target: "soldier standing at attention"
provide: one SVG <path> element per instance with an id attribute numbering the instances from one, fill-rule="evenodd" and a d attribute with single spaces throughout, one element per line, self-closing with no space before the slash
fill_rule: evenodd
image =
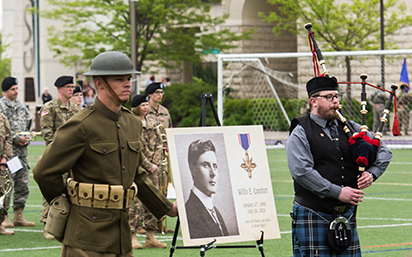
<path id="1" fill-rule="evenodd" d="M 0 169 L 4 169 L 7 168 L 7 160 L 13 155 L 12 150 L 12 139 L 10 126 L 8 121 L 4 114 L 0 112 L 0 165 Z M 14 231 L 7 230 L 6 228 L 1 225 L 5 218 L 5 215 L 7 215 L 7 210 L 0 208 L 0 235 L 14 235 Z M 0 184 L 0 198 L 3 200 L 0 206 L 4 206 L 4 199 L 2 197 L 5 189 L 3 184 Z"/>
<path id="2" fill-rule="evenodd" d="M 386 101 L 387 101 L 389 97 L 388 96 L 384 91 L 380 90 L 376 90 L 374 94 L 372 95 L 371 100 L 373 105 L 374 111 L 373 109 L 374 117 L 373 126 L 373 130 L 375 133 L 378 129 L 380 123 L 380 119 L 383 113 L 383 111 L 385 107 Z M 388 126 L 389 122 L 386 122 L 384 127 L 383 130 L 383 135 L 387 135 L 389 128 Z M 380 88 L 382 87 L 380 84 L 376 85 Z"/>
<path id="3" fill-rule="evenodd" d="M 11 228 L 15 226 L 30 227 L 35 227 L 35 222 L 26 221 L 23 216 L 23 212 L 29 193 L 29 171 L 30 167 L 27 159 L 28 155 L 28 151 L 29 137 L 20 135 L 15 132 L 24 132 L 29 130 L 30 119 L 28 107 L 21 101 L 17 99 L 18 95 L 18 82 L 16 78 L 12 77 L 6 77 L 2 83 L 3 96 L 0 100 L 0 110 L 6 117 L 10 124 L 13 142 L 13 157 L 17 155 L 23 167 L 23 168 L 12 174 L 12 179 L 14 183 L 13 192 L 13 206 L 14 214 L 13 223 L 11 223 L 8 215 L 5 216 L 5 219 L 2 225 L 7 228 Z M 8 211 L 10 204 L 11 191 L 6 197 L 4 206 L 4 210 Z"/>
<path id="4" fill-rule="evenodd" d="M 149 108 L 147 116 L 146 114 L 147 128 L 155 128 L 162 124 L 164 132 L 166 128 L 172 128 L 172 122 L 171 117 L 167 108 L 160 104 L 162 100 L 164 93 L 164 84 L 158 82 L 154 82 L 147 86 L 146 91 L 145 89 L 145 94 L 149 95 Z M 171 182 L 171 178 L 168 169 L 166 165 L 162 171 L 157 171 L 158 181 L 160 176 L 164 176 L 168 181 L 167 185 Z M 162 224 L 159 220 L 157 232 L 162 232 L 161 230 Z M 167 196 L 167 186 L 164 192 Z M 174 232 L 170 228 L 167 232 Z M 167 152 L 168 150 L 167 144 L 165 148 Z M 160 160 L 152 160 L 155 162 Z"/>
<path id="5" fill-rule="evenodd" d="M 129 213 L 128 209 L 136 194 L 143 203 L 158 219 L 166 214 L 173 217 L 177 215 L 177 204 L 169 201 L 153 184 L 147 177 L 145 172 L 139 168 L 143 159 L 141 138 L 142 128 L 141 121 L 121 104 L 128 102 L 131 91 L 131 74 L 137 73 L 131 61 L 125 54 L 114 51 L 100 53 L 93 61 L 90 70 L 83 75 L 93 76 L 93 80 L 98 92 L 95 102 L 73 117 L 58 129 L 55 135 L 54 140 L 47 148 L 33 170 L 34 177 L 45 199 L 50 203 L 54 198 L 67 193 L 71 202 L 69 214 L 63 238 L 58 238 L 63 244 L 61 256 L 133 256 L 131 240 L 131 232 L 128 220 Z M 70 170 L 70 178 L 67 188 L 61 177 L 66 172 Z"/>
<path id="6" fill-rule="evenodd" d="M 46 146 L 50 144 L 53 141 L 56 130 L 62 125 L 68 121 L 71 117 L 80 112 L 80 107 L 72 103 L 68 100 L 72 97 L 74 88 L 73 80 L 73 76 L 61 76 L 57 78 L 54 84 L 57 88 L 57 98 L 54 99 L 48 102 L 41 108 L 40 112 L 41 116 L 40 119 L 41 131 L 44 141 L 46 142 Z M 50 207 L 46 200 L 43 197 L 43 204 L 42 209 L 40 215 L 40 222 L 44 224 L 44 228 L 46 226 L 47 216 L 49 208 Z M 44 229 L 44 235 L 43 233 L 45 239 L 55 239 L 52 235 L 48 233 Z"/>
<path id="7" fill-rule="evenodd" d="M 409 101 L 411 101 L 412 100 L 412 96 L 406 92 L 407 90 L 406 86 L 404 84 L 400 86 L 401 91 L 398 97 L 397 98 L 398 109 L 399 115 L 399 119 L 400 131 L 404 130 L 404 136 L 409 135 L 409 130 L 410 116 Z"/>

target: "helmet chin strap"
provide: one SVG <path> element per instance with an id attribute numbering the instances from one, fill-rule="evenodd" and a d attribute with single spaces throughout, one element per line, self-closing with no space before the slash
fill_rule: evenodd
<path id="1" fill-rule="evenodd" d="M 101 82 L 104 86 L 115 99 L 117 101 L 121 104 L 126 103 L 123 101 L 121 101 L 117 94 L 116 94 L 106 81 L 103 77 L 100 76 L 98 77 Z"/>

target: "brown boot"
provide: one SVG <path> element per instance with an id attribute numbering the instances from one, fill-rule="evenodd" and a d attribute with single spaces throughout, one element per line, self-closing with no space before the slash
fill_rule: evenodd
<path id="1" fill-rule="evenodd" d="M 14 224 L 12 223 L 11 222 L 9 218 L 9 215 L 5 215 L 4 218 L 4 220 L 1 225 L 2 226 L 5 228 L 14 228 Z"/>
<path id="2" fill-rule="evenodd" d="M 14 235 L 14 231 L 7 230 L 6 228 L 1 225 L 0 226 L 0 235 Z"/>
<path id="3" fill-rule="evenodd" d="M 133 233 L 132 234 L 132 248 L 135 249 L 143 249 L 142 245 L 140 243 L 137 239 L 137 233 L 135 232 Z"/>
<path id="4" fill-rule="evenodd" d="M 138 227 L 140 228 L 136 229 L 136 234 L 146 234 L 146 230 L 142 227 Z"/>
<path id="5" fill-rule="evenodd" d="M 168 233 L 174 233 L 174 230 L 169 228 L 167 228 L 164 226 L 162 221 L 158 221 L 156 231 L 155 229 L 155 233 L 163 233 L 161 234 Z"/>
<path id="6" fill-rule="evenodd" d="M 50 240 L 55 240 L 55 237 L 47 232 L 45 228 L 46 228 L 46 223 L 44 223 L 44 231 L 43 235 L 45 239 Z"/>
<path id="7" fill-rule="evenodd" d="M 23 208 L 18 209 L 14 210 L 14 217 L 13 222 L 14 226 L 19 227 L 34 227 L 35 225 L 35 223 L 34 222 L 26 221 L 23 216 Z"/>
<path id="8" fill-rule="evenodd" d="M 145 248 L 156 248 L 158 249 L 165 248 L 168 246 L 164 243 L 162 243 L 157 240 L 154 236 L 154 230 L 146 230 L 146 237 Z"/>

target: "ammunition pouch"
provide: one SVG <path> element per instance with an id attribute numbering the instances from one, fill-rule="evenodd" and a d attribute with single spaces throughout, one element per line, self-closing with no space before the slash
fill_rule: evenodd
<path id="1" fill-rule="evenodd" d="M 54 198 L 50 204 L 50 208 L 47 217 L 46 225 L 45 229 L 48 233 L 53 235 L 57 240 L 61 242 L 64 236 L 66 226 L 70 211 L 70 203 L 67 197 L 62 195 Z"/>
<path id="2" fill-rule="evenodd" d="M 68 193 L 71 203 L 80 206 L 97 208 L 108 209 L 124 209 L 129 207 L 132 203 L 136 195 L 138 190 L 136 184 L 134 183 L 129 187 L 131 188 L 126 189 L 121 185 L 94 184 L 88 183 L 83 183 L 77 182 L 69 178 L 68 181 Z"/>
<path id="3" fill-rule="evenodd" d="M 339 216 L 330 222 L 327 232 L 327 242 L 330 247 L 334 250 L 340 252 L 345 250 L 348 249 L 351 244 L 351 232 L 349 220 L 342 216 Z"/>

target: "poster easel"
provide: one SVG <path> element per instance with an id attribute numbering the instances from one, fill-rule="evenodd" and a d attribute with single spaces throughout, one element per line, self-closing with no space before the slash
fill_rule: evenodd
<path id="1" fill-rule="evenodd" d="M 256 241 L 256 245 L 213 245 L 216 241 L 216 239 L 205 245 L 195 246 L 176 246 L 176 242 L 179 229 L 180 225 L 180 221 L 178 216 L 176 223 L 169 256 L 172 257 L 175 250 L 178 249 L 200 249 L 200 256 L 205 256 L 205 251 L 215 248 L 258 248 L 262 257 L 264 257 L 263 244 L 264 233 L 262 230 L 260 239 Z M 202 107 L 201 116 L 199 122 L 199 127 L 203 127 L 206 126 L 206 111 L 207 103 L 209 103 L 212 109 L 214 116 L 216 122 L 218 126 L 221 126 L 213 101 L 213 95 L 210 93 L 206 93 L 201 95 L 202 101 Z"/>

